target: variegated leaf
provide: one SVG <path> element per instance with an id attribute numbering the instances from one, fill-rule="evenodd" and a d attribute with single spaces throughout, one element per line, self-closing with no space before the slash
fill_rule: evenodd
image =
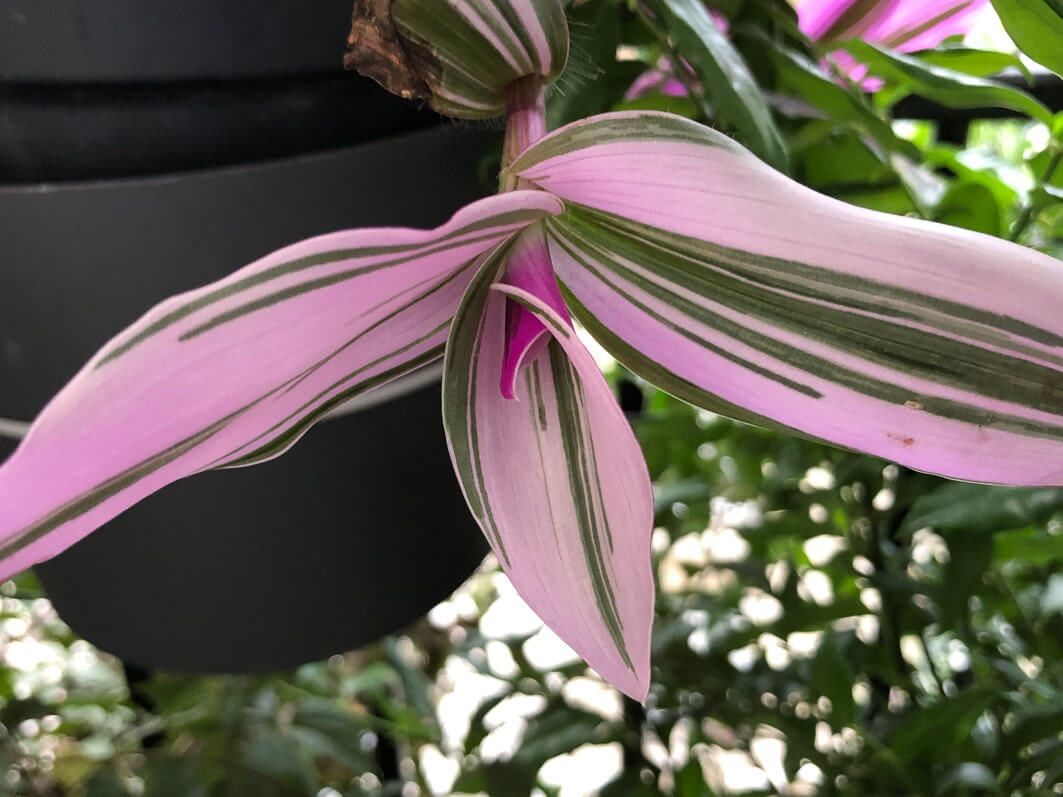
<path id="1" fill-rule="evenodd" d="M 557 78 L 564 68 L 569 46 L 567 21 L 560 0 L 395 0 L 392 6 L 392 20 L 405 41 L 406 56 L 416 72 L 431 89 L 431 107 L 445 115 L 462 118 L 492 118 L 505 112 L 505 88 L 524 76 L 539 75 L 547 83 Z"/>
<path id="2" fill-rule="evenodd" d="M 528 224 L 559 209 L 558 201 L 540 192 L 517 192 L 475 202 L 432 231 L 391 228 L 347 231 L 316 237 L 275 252 L 219 282 L 166 300 L 105 346 L 46 407 L 19 448 L 0 468 L 0 579 L 56 554 L 142 498 L 177 479 L 210 468 L 251 464 L 281 454 L 317 419 L 346 400 L 385 383 L 441 355 L 452 316 L 481 254 Z"/>
<path id="3" fill-rule="evenodd" d="M 632 697 L 643 699 L 648 689 L 649 639 L 654 595 L 649 550 L 652 527 L 652 495 L 642 454 L 622 413 L 588 351 L 580 343 L 569 321 L 556 310 L 550 296 L 495 282 L 515 259 L 528 252 L 524 240 L 498 250 L 470 287 L 454 320 L 444 366 L 444 422 L 454 464 L 470 507 L 518 592 L 549 626 L 605 678 Z M 534 315 L 549 332 L 549 341 L 524 363 L 515 377 L 515 399 L 503 398 L 499 385 L 506 353 L 507 304 Z"/>
<path id="4" fill-rule="evenodd" d="M 547 222 L 555 267 L 574 313 L 622 362 L 667 390 L 698 405 L 756 423 L 781 426 L 926 471 L 968 480 L 1031 485 L 1063 483 L 1063 263 L 1033 250 L 970 231 L 859 209 L 813 192 L 768 167 L 728 138 L 687 120 L 663 114 L 623 113 L 592 118 L 556 131 L 518 157 L 511 171 L 566 200 L 565 212 Z"/>

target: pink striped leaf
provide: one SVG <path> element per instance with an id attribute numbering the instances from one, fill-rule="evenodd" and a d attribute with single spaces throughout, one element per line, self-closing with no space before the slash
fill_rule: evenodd
<path id="1" fill-rule="evenodd" d="M 43 410 L 19 448 L 0 468 L 0 579 L 62 551 L 131 505 L 176 479 L 210 468 L 251 464 L 283 453 L 316 420 L 341 403 L 440 357 L 452 316 L 482 254 L 519 229 L 561 208 L 558 202 L 544 193 L 527 191 L 492 197 L 465 207 L 447 223 L 432 231 L 392 228 L 345 231 L 313 238 L 274 253 L 218 282 L 164 301 L 105 346 Z"/>
<path id="2" fill-rule="evenodd" d="M 1011 484 L 1063 484 L 1063 263 L 1036 251 L 970 231 L 860 209 L 815 193 L 768 167 L 730 139 L 686 119 L 652 112 L 601 115 L 560 129 L 526 150 L 510 167 L 513 172 L 565 200 L 565 212 L 546 221 L 554 265 L 572 312 L 619 360 L 668 391 L 701 406 L 762 425 L 788 428 L 918 469 L 960 479 Z"/>
<path id="3" fill-rule="evenodd" d="M 797 11 L 800 29 L 811 38 L 818 41 L 829 42 L 861 36 L 894 13 L 905 0 L 804 0 L 797 7 Z"/>
<path id="4" fill-rule="evenodd" d="M 911 52 L 933 48 L 949 36 L 965 34 L 970 30 L 979 15 L 989 8 L 991 0 L 901 0 L 885 15 L 876 20 L 863 38 L 903 52 Z"/>
<path id="5" fill-rule="evenodd" d="M 468 504 L 516 589 L 541 618 L 606 679 L 637 700 L 646 697 L 649 674 L 649 638 L 654 594 L 649 549 L 652 526 L 652 495 L 644 461 L 630 428 L 595 363 L 550 295 L 498 282 L 521 249 L 535 246 L 534 239 L 500 247 L 470 286 L 452 326 L 445 359 L 443 414 L 451 454 Z M 533 357 L 525 358 L 515 380 L 515 399 L 503 398 L 499 386 L 507 345 L 506 328 L 507 306 L 515 306 L 538 319 L 550 337 Z M 523 235 L 542 235 L 533 229 Z"/>

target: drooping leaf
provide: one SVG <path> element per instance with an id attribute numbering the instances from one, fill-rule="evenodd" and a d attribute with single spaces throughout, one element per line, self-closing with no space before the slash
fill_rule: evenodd
<path id="1" fill-rule="evenodd" d="M 918 58 L 880 48 L 865 41 L 855 40 L 839 45 L 858 61 L 868 66 L 870 73 L 948 107 L 958 108 L 998 107 L 1014 110 L 1050 125 L 1053 115 L 1043 104 L 1025 92 L 1007 85 L 924 62 Z"/>
<path id="2" fill-rule="evenodd" d="M 736 130 L 746 144 L 763 159 L 779 168 L 785 166 L 787 158 L 785 146 L 758 85 L 743 58 L 716 24 L 700 0 L 657 0 L 653 7 L 659 12 L 671 36 L 675 39 L 677 47 L 695 70 L 717 115 Z"/>
<path id="3" fill-rule="evenodd" d="M 544 298 L 517 287 L 493 283 L 513 258 L 527 253 L 522 239 L 496 252 L 471 285 L 456 316 L 447 348 L 444 378 L 444 423 L 454 463 L 469 506 L 519 593 L 549 626 L 606 679 L 633 697 L 644 698 L 648 687 L 649 639 L 653 600 L 649 547 L 652 524 L 652 496 L 645 466 L 632 432 L 589 352 L 582 346 L 569 322 Z M 545 346 L 525 361 L 516 377 L 515 399 L 503 398 L 500 386 L 506 349 L 507 306 L 515 305 L 537 317 L 550 334 Z"/>
<path id="4" fill-rule="evenodd" d="M 1048 486 L 1063 481 L 1063 331 L 1057 307 L 1063 296 L 1063 263 L 1035 251 L 957 228 L 866 211 L 817 194 L 767 167 L 734 142 L 703 126 L 662 113 L 603 115 L 556 131 L 527 150 L 511 167 L 515 173 L 565 199 L 565 212 L 546 222 L 557 272 L 575 316 L 625 365 L 666 390 L 699 406 L 761 425 L 783 427 L 930 472 L 967 480 Z"/>
<path id="5" fill-rule="evenodd" d="M 913 145 L 898 138 L 886 120 L 880 116 L 861 95 L 829 78 L 818 64 L 808 59 L 804 54 L 775 42 L 768 37 L 760 37 L 783 83 L 800 98 L 834 122 L 850 125 L 858 131 L 873 138 L 886 152 L 900 151 L 914 157 L 918 152 Z"/>
<path id="6" fill-rule="evenodd" d="M 59 552 L 134 503 L 175 480 L 206 469 L 255 463 L 283 453 L 316 420 L 348 399 L 387 382 L 441 355 L 450 320 L 481 252 L 538 218 L 559 209 L 557 201 L 540 192 L 516 192 L 474 203 L 432 232 L 393 228 L 346 231 L 313 238 L 275 252 L 223 280 L 165 301 L 107 344 L 46 407 L 17 451 L 0 468 L 0 579 Z"/>

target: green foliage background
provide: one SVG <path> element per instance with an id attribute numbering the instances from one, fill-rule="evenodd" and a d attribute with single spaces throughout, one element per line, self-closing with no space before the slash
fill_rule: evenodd
<path id="1" fill-rule="evenodd" d="M 0 794 L 90 797 L 257 795 L 408 795 L 445 791 L 514 795 L 558 792 L 541 771 L 546 762 L 590 745 L 611 745 L 623 766 L 602 794 L 1044 795 L 1063 792 L 1063 489 L 1013 489 L 949 483 L 875 459 L 751 427 L 689 407 L 614 369 L 611 376 L 637 385 L 646 403 L 634 422 L 654 480 L 657 500 L 656 565 L 660 590 L 653 644 L 654 683 L 644 708 L 609 692 L 597 703 L 577 699 L 571 685 L 594 683 L 580 662 L 538 669 L 528 656 L 528 633 L 491 636 L 482 619 L 499 598 L 500 581 L 489 562 L 450 604 L 463 607 L 368 648 L 272 677 L 196 678 L 157 674 L 131 694 L 119 663 L 70 635 L 28 574 L 3 586 L 0 616 Z M 1015 82 L 992 81 L 995 74 L 1030 75 L 1014 52 L 981 51 L 951 41 L 930 52 L 905 57 L 858 43 L 846 47 L 887 84 L 873 96 L 847 81 L 797 29 L 794 14 L 782 0 L 731 0 L 715 4 L 730 20 L 730 36 L 708 31 L 704 9 L 694 0 L 651 0 L 647 5 L 591 0 L 571 9 L 575 54 L 549 105 L 553 125 L 612 108 L 656 108 L 695 117 L 729 132 L 807 185 L 853 203 L 1009 237 L 1063 257 L 1063 122 Z M 1020 46 L 1047 64 L 1063 47 L 1051 24 L 1031 25 L 1029 13 L 1063 16 L 1058 0 L 1024 0 L 1004 22 Z M 1015 118 L 974 122 L 968 130 L 891 118 L 896 105 L 912 94 L 951 108 L 1003 109 Z M 491 687 L 463 732 L 446 731 L 442 717 L 457 671 L 480 674 Z M 666 57 L 683 60 L 688 97 L 655 92 L 624 100 L 631 81 Z M 515 749 L 493 754 L 486 739 L 516 722 Z M 433 780 L 442 760 L 449 762 L 449 786 Z"/>

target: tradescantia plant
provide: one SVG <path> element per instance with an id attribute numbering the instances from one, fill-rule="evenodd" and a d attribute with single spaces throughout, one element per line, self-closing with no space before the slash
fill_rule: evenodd
<path id="1" fill-rule="evenodd" d="M 796 5 L 800 32 L 816 42 L 827 45 L 854 39 L 903 53 L 932 48 L 950 36 L 966 34 L 979 14 L 989 7 L 989 0 L 802 0 Z M 644 72 L 631 86 L 626 96 L 633 100 L 652 90 L 671 96 L 685 96 L 688 92 L 687 84 L 671 74 L 676 70 L 669 59 L 663 58 L 658 68 Z M 844 50 L 830 52 L 830 57 L 852 80 L 860 81 L 867 75 L 867 67 Z M 707 7 L 711 19 L 722 32 L 727 32 L 726 18 L 713 11 L 711 2 Z M 880 89 L 882 81 L 871 79 L 863 82 L 863 87 L 870 91 Z"/>
<path id="2" fill-rule="evenodd" d="M 949 36 L 966 33 L 970 28 L 973 18 L 989 6 L 989 0 L 804 0 L 796 6 L 801 30 L 812 39 L 827 43 L 858 37 L 903 52 L 909 52 L 931 48 Z"/>
<path id="3" fill-rule="evenodd" d="M 790 180 L 717 131 L 666 113 L 632 112 L 601 114 L 546 133 L 544 87 L 563 65 L 569 40 L 558 0 L 397 0 L 392 18 L 376 32 L 413 95 L 423 90 L 435 108 L 474 118 L 504 110 L 507 126 L 500 194 L 470 204 L 437 230 L 361 229 L 316 237 L 280 250 L 214 284 L 166 300 L 104 346 L 45 408 L 16 452 L 0 468 L 0 579 L 54 555 L 167 483 L 207 469 L 245 466 L 278 456 L 333 407 L 444 355 L 443 418 L 454 466 L 471 509 L 516 588 L 549 625 L 611 683 L 640 700 L 648 690 L 653 588 L 649 549 L 653 512 L 649 480 L 637 444 L 604 379 L 574 331 L 574 318 L 630 369 L 684 400 L 755 424 L 789 430 L 952 478 L 1009 484 L 1063 484 L 1063 329 L 1057 309 L 1063 294 L 1063 264 L 1047 255 L 973 232 L 856 208 L 816 193 Z"/>

